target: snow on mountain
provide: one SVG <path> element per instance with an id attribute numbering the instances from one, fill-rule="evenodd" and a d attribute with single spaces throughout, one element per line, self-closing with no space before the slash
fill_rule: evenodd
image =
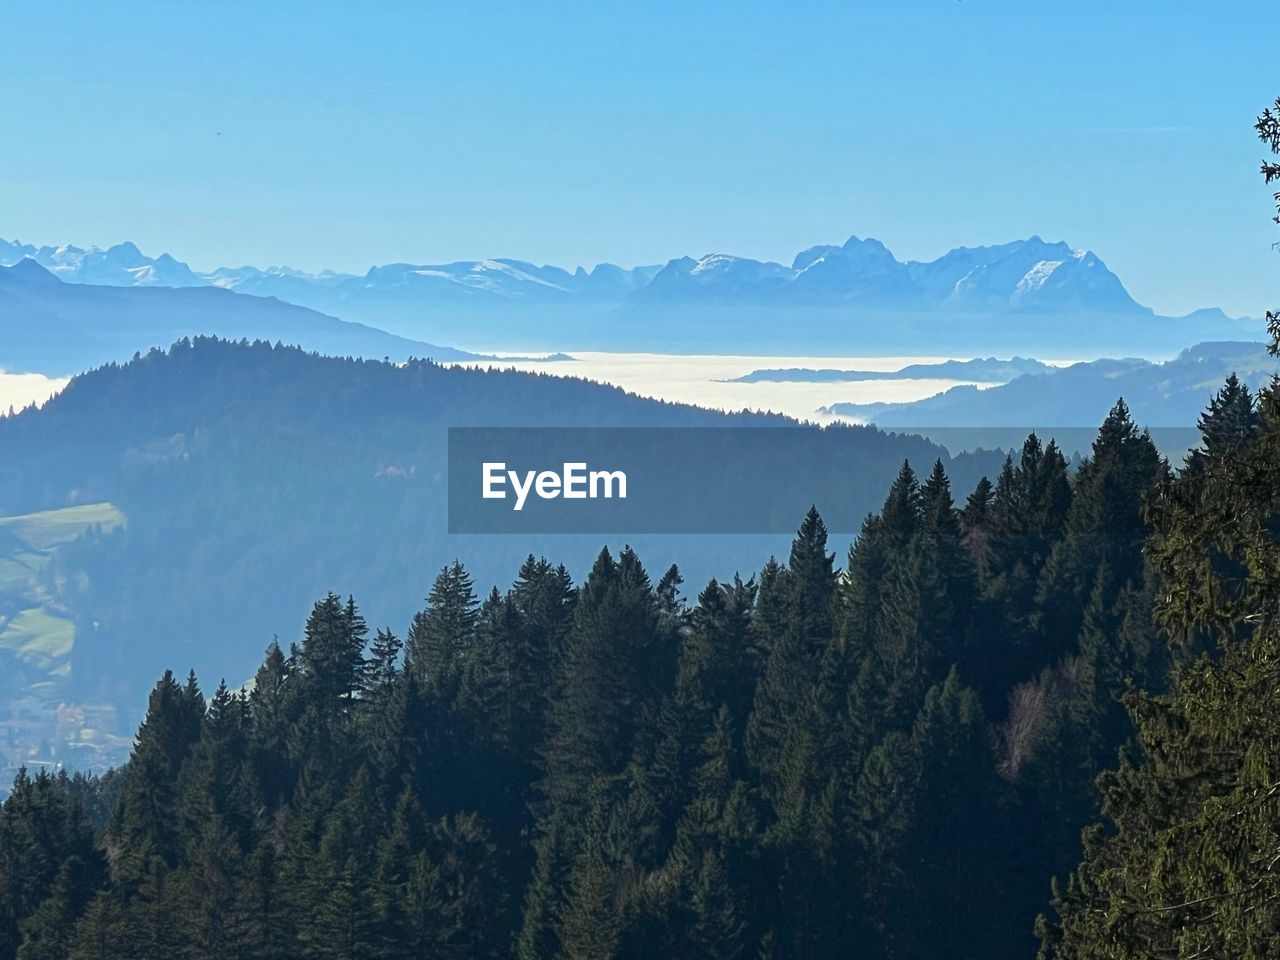
<path id="1" fill-rule="evenodd" d="M 85 249 L 71 245 L 35 247 L 15 241 L 7 244 L 0 240 L 0 266 L 11 266 L 23 259 L 31 259 L 61 279 L 72 282 L 117 286 L 156 286 L 181 287 L 206 285 L 208 280 L 196 274 L 186 265 L 166 254 L 154 258 L 146 257 L 133 242 L 120 243 L 105 250 L 95 247 Z"/>
<path id="2" fill-rule="evenodd" d="M 1041 260 L 1033 266 L 1031 270 L 1019 281 L 1015 289 L 1014 296 L 1018 297 L 1040 288 L 1052 276 L 1053 272 L 1065 262 L 1061 260 L 1051 261 Z"/>
<path id="3" fill-rule="evenodd" d="M 0 266 L 11 266 L 24 259 L 32 257 L 37 252 L 37 248 L 29 244 L 23 244 L 16 240 L 7 241 L 0 237 Z"/>
<path id="4" fill-rule="evenodd" d="M 842 247 L 823 247 L 819 256 L 805 256 L 815 252 L 814 248 L 797 258 L 795 264 L 806 262 L 794 277 L 790 298 L 800 302 L 819 304 L 833 302 L 876 304 L 914 300 L 915 294 L 905 264 L 899 262 L 881 242 L 870 238 L 863 240 L 853 235 Z"/>
<path id="5" fill-rule="evenodd" d="M 51 247 L 0 241 L 0 265 L 10 265 L 29 257 L 65 281 L 116 286 L 216 286 L 360 318 L 453 304 L 644 304 L 854 307 L 915 314 L 938 312 L 972 315 L 1085 312 L 1112 315 L 1152 315 L 1132 300 L 1122 283 L 1094 253 L 1034 237 L 1005 244 L 953 250 L 933 261 L 900 261 L 878 239 L 853 237 L 841 245 L 818 245 L 797 254 L 790 266 L 722 253 L 672 259 L 664 265 L 629 269 L 607 264 L 569 270 L 509 258 L 434 264 L 395 263 L 372 267 L 364 276 L 325 271 L 313 275 L 284 266 L 223 268 L 200 274 L 167 254 L 152 258 L 127 241 L 108 248 Z"/>
<path id="6" fill-rule="evenodd" d="M 718 253 L 695 259 L 687 257 L 671 261 L 634 297 L 639 300 L 683 303 L 800 306 L 844 306 L 912 313 L 941 311 L 965 314 L 1084 311 L 1109 314 L 1151 313 L 1134 302 L 1117 277 L 1091 252 L 1075 250 L 1064 243 L 1047 243 L 1038 237 L 990 247 L 959 248 L 932 262 L 901 262 L 878 240 L 853 236 L 843 246 L 825 245 L 811 247 L 796 256 L 790 267 Z"/>
<path id="7" fill-rule="evenodd" d="M 636 292 L 635 297 L 644 302 L 692 302 L 713 303 L 738 301 L 746 291 L 757 297 L 766 291 L 779 289 L 794 278 L 794 271 L 780 264 L 716 253 L 696 259 L 685 257 L 673 260 L 660 270 L 646 286 Z"/>
<path id="8" fill-rule="evenodd" d="M 1108 313 L 1150 313 L 1134 302 L 1118 279 L 1093 252 L 1074 249 L 1065 243 L 1049 243 L 1034 235 L 1028 239 L 1005 244 L 973 248 L 960 247 L 931 262 L 911 262 L 905 265 L 924 300 L 937 308 L 958 313 L 989 312 L 1058 312 L 1082 309 Z"/>

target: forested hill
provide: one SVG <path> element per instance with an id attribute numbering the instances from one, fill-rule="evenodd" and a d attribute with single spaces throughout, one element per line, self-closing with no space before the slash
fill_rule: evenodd
<path id="1" fill-rule="evenodd" d="M 1206 443 L 1170 496 L 1168 467 L 1118 404 L 1074 477 L 1058 451 L 1031 438 L 995 480 L 954 490 L 940 463 L 922 478 L 903 466 L 853 548 L 838 556 L 818 513 L 807 513 L 782 561 L 762 562 L 753 578 L 684 583 L 629 549 L 601 552 L 580 583 L 552 559 L 514 564 L 509 590 L 478 590 L 463 565 L 445 567 L 405 631 L 374 631 L 355 602 L 330 593 L 312 606 L 300 645 L 269 648 L 248 693 L 165 675 L 154 688 L 129 766 L 103 780 L 20 775 L 0 822 L 0 957 L 22 960 L 194 957 L 395 960 L 424 957 L 608 960 L 859 957 L 1012 960 L 1032 957 L 1034 920 L 1050 903 L 1050 877 L 1065 875 L 1081 856 L 1080 829 L 1100 814 L 1095 778 L 1134 737 L 1120 699 L 1129 684 L 1158 691 L 1209 642 L 1178 619 L 1220 596 L 1254 607 L 1253 578 L 1243 592 L 1181 594 L 1198 580 L 1199 552 L 1169 519 L 1219 487 L 1221 466 L 1260 433 L 1252 395 L 1234 383 L 1204 419 Z M 1144 935 L 1179 934 L 1141 878 L 1181 879 L 1195 855 L 1167 859 L 1140 835 L 1147 820 L 1127 820 L 1110 850 L 1103 831 L 1089 833 L 1088 864 L 1056 903 L 1064 924 L 1039 924 L 1048 956 L 1061 960 L 1181 955 L 1143 952 Z M 1196 772 L 1230 780 L 1245 757 L 1203 741 L 1203 766 L 1151 776 L 1104 781 L 1112 812 L 1150 806 L 1153 826 L 1185 809 L 1169 800 Z M 1259 488 L 1271 511 L 1230 527 L 1219 567 L 1231 577 L 1274 513 L 1274 484 Z M 1155 857 L 1126 891 L 1111 862 Z M 1261 722 L 1255 706 L 1223 721 L 1220 737 Z M 1148 700 L 1144 735 L 1178 736 Z M 1250 815 L 1220 825 L 1265 834 L 1273 821 Z M 1143 505 L 1159 504 L 1157 532 L 1149 542 Z M 1170 888 L 1180 900 L 1202 892 L 1190 879 Z M 1103 921 L 1092 891 L 1115 898 Z M 1198 723 L 1207 700 L 1196 697 L 1188 718 Z"/>
<path id="2" fill-rule="evenodd" d="M 297 637 L 297 611 L 327 589 L 355 592 L 375 624 L 403 627 L 440 566 L 465 556 L 481 585 L 502 582 L 529 552 L 553 552 L 579 578 L 601 546 L 601 537 L 446 537 L 445 437 L 449 425 L 611 425 L 630 426 L 787 425 L 782 417 L 724 414 L 648 400 L 590 382 L 524 373 L 454 369 L 419 361 L 406 365 L 319 357 L 295 349 L 200 339 L 79 377 L 45 407 L 0 420 L 0 515 L 40 515 L 22 529 L 58 522 L 70 504 L 111 504 L 114 510 L 76 513 L 88 532 L 73 543 L 24 545 L 19 557 L 46 556 L 38 577 L 0 582 L 0 656 L 9 697 L 52 689 L 47 704 L 103 702 L 134 710 L 161 663 L 240 683 L 250 675 L 266 641 Z M 967 456 L 954 462 L 928 442 L 852 427 L 846 432 L 860 463 L 842 488 L 861 514 L 872 511 L 905 458 L 924 471 L 939 456 L 969 484 L 999 464 Z M 786 549 L 786 537 L 647 537 L 631 540 L 657 563 L 678 560 L 697 578 L 754 568 L 762 557 Z M 94 528 L 98 516 L 111 520 L 110 530 Z"/>

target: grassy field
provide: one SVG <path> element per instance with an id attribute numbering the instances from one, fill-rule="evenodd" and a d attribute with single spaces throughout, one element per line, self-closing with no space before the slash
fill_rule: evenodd
<path id="1" fill-rule="evenodd" d="M 0 555 L 0 652 L 7 652 L 26 664 L 46 673 L 50 680 L 67 676 L 75 638 L 75 624 L 65 614 L 54 592 L 41 576 L 58 547 L 74 540 L 94 526 L 108 532 L 124 524 L 126 519 L 122 511 L 110 503 L 96 503 L 9 517 L 0 517 L 0 531 L 10 536 L 0 541 L 9 543 L 9 553 Z"/>
<path id="2" fill-rule="evenodd" d="M 7 650 L 18 656 L 23 662 L 51 672 L 56 671 L 70 654 L 74 643 L 74 625 L 71 620 L 56 616 L 41 607 L 25 609 L 9 620 L 0 636 L 0 649 Z"/>
<path id="3" fill-rule="evenodd" d="M 92 526 L 97 525 L 105 531 L 109 531 L 125 523 L 125 514 L 111 503 L 95 503 L 8 517 L 0 517 L 0 529 L 7 530 L 34 550 L 44 552 L 75 539 Z"/>

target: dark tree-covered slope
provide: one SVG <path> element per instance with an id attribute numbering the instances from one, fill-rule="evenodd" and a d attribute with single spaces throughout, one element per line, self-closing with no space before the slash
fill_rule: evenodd
<path id="1" fill-rule="evenodd" d="M 940 461 L 922 474 L 902 463 L 854 547 L 838 562 L 819 512 L 810 509 L 783 556 L 741 575 L 687 585 L 678 568 L 646 568 L 634 549 L 601 550 L 583 578 L 531 554 L 506 589 L 480 589 L 461 562 L 442 565 L 419 612 L 393 630 L 376 629 L 353 600 L 331 592 L 313 606 L 298 644 L 269 646 L 251 685 L 242 690 L 165 673 L 153 690 L 128 764 L 101 779 L 20 773 L 0 814 L 0 960 L 215 958 L 394 960 L 425 957 L 596 960 L 873 957 L 1010 960 L 1031 955 L 1033 918 L 1079 851 L 1079 829 L 1098 813 L 1093 780 L 1132 734 L 1118 700 L 1129 682 L 1159 687 L 1166 663 L 1148 610 L 1155 583 L 1143 562 L 1142 506 L 1169 476 L 1150 441 L 1117 405 L 1073 481 L 1060 451 L 1032 436 L 998 474 L 961 499 Z"/>
<path id="2" fill-rule="evenodd" d="M 126 518 L 58 548 L 40 575 L 41 602 L 26 605 L 75 624 L 68 676 L 55 676 L 60 698 L 101 700 L 132 709 L 158 663 L 174 662 L 237 681 L 247 678 L 266 640 L 296 636 L 296 609 L 329 588 L 355 591 L 377 625 L 404 622 L 436 569 L 456 556 L 466 556 L 480 585 L 500 582 L 530 550 L 553 550 L 579 576 L 601 545 L 597 537 L 551 537 L 532 543 L 509 537 L 450 537 L 446 528 L 446 431 L 449 426 L 687 426 L 792 424 L 781 417 L 719 413 L 647 400 L 596 383 L 523 373 L 453 369 L 422 361 L 403 365 L 319 357 L 294 349 L 201 339 L 80 377 L 45 407 L 0 420 L 0 515 L 27 514 L 79 504 L 110 503 Z M 860 515 L 870 511 L 904 458 L 923 468 L 945 452 L 924 441 L 856 427 L 846 431 L 858 465 L 841 487 Z M 632 541 L 655 557 L 681 560 L 694 575 L 754 566 L 758 557 L 785 547 L 785 537 L 644 537 Z M 33 673 L 29 658 L 4 674 L 23 686 L 52 678 Z M 968 484 L 985 468 L 966 456 L 953 465 Z M 31 613 L 18 626 L 51 622 Z M 0 650 L 16 666 L 15 649 Z"/>

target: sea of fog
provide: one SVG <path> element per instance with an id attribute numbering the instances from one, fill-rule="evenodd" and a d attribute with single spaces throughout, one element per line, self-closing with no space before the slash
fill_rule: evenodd
<path id="1" fill-rule="evenodd" d="M 850 382 L 724 382 L 758 369 L 797 368 L 878 371 L 890 372 L 911 364 L 943 362 L 954 357 L 845 357 L 680 355 L 643 353 L 572 352 L 572 361 L 516 360 L 484 364 L 575 377 L 611 384 L 640 395 L 727 411 L 750 410 L 771 411 L 814 422 L 828 422 L 837 418 L 818 414 L 818 408 L 837 402 L 904 402 L 922 399 L 968 381 L 937 379 L 903 379 Z"/>
<path id="2" fill-rule="evenodd" d="M 835 403 L 902 402 L 922 399 L 968 381 L 945 379 L 898 379 L 851 382 L 727 382 L 758 369 L 795 368 L 881 371 L 894 371 L 910 364 L 935 363 L 968 357 L 930 356 L 890 357 L 739 356 L 601 352 L 574 352 L 571 360 L 505 359 L 478 364 L 576 377 L 613 385 L 642 396 L 730 411 L 746 410 L 773 411 L 804 420 L 828 422 L 836 418 L 818 413 L 819 408 Z M 51 378 L 38 373 L 8 373 L 0 369 L 0 413 L 33 403 L 42 404 L 66 385 L 67 378 Z"/>
<path id="3" fill-rule="evenodd" d="M 68 382 L 68 378 L 51 378 L 38 373 L 8 373 L 0 368 L 0 414 L 6 413 L 11 407 L 15 410 L 19 410 L 33 403 L 41 405 L 63 388 Z"/>

